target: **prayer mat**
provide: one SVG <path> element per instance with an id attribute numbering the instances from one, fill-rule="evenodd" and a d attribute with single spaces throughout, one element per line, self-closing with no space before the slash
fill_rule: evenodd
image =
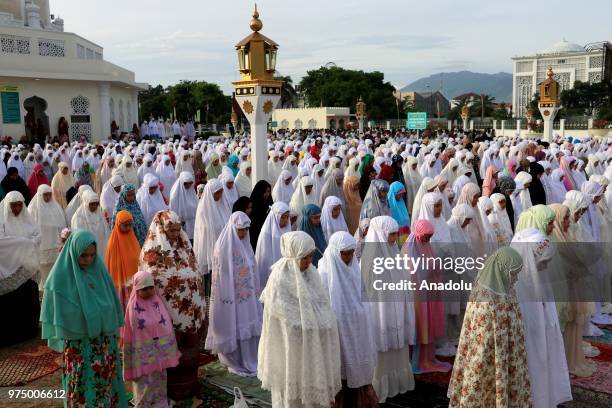
<path id="1" fill-rule="evenodd" d="M 271 396 L 269 392 L 261 389 L 261 382 L 255 377 L 242 377 L 231 373 L 220 362 L 216 361 L 210 363 L 205 366 L 206 372 L 205 382 L 224 391 L 231 396 L 231 400 L 233 404 L 234 387 L 240 388 L 249 406 L 267 407 L 271 407 Z"/>
<path id="2" fill-rule="evenodd" d="M 573 378 L 571 380 L 572 386 L 582 388 L 604 394 L 612 395 L 612 363 L 600 361 L 594 359 L 597 364 L 597 369 L 595 373 L 589 377 Z"/>
<path id="3" fill-rule="evenodd" d="M 52 373 L 60 368 L 58 362 L 60 355 L 49 348 L 45 345 L 38 345 L 30 349 L 13 354 L 0 361 L 0 387 L 15 386 L 21 386 L 42 377 Z"/>

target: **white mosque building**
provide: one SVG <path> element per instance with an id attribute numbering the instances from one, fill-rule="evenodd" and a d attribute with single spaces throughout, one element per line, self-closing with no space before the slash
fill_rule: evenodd
<path id="1" fill-rule="evenodd" d="M 605 81 L 610 83 L 612 75 L 612 45 L 608 42 L 600 42 L 588 44 L 584 46 L 569 42 L 564 39 L 551 47 L 533 55 L 513 57 L 513 97 L 512 104 L 514 117 L 525 117 L 528 106 L 538 88 L 538 84 L 545 80 L 548 66 L 552 66 L 555 79 L 560 85 L 560 91 L 573 88 L 576 81 L 593 83 Z"/>
<path id="2" fill-rule="evenodd" d="M 42 128 L 51 137 L 57 136 L 59 119 L 63 117 L 69 122 L 69 135 L 72 141 L 85 136 L 89 141 L 105 139 L 110 135 L 111 124 L 114 120 L 121 131 L 131 130 L 133 124 L 138 122 L 138 92 L 149 88 L 147 83 L 136 83 L 134 73 L 105 60 L 102 47 L 76 34 L 64 32 L 64 22 L 60 17 L 54 18 L 50 13 L 49 0 L 0 0 L 0 136 L 12 136 L 15 141 L 25 135 L 32 139 Z"/>

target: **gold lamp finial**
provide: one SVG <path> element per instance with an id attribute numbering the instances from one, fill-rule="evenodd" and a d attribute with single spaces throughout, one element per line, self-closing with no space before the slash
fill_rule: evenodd
<path id="1" fill-rule="evenodd" d="M 253 17 L 251 21 L 250 22 L 250 27 L 253 31 L 257 32 L 261 30 L 263 28 L 263 24 L 259 18 L 259 14 L 257 9 L 257 5 L 255 2 L 254 9 L 252 16 Z"/>
<path id="2" fill-rule="evenodd" d="M 552 67 L 550 64 L 547 69 L 547 77 L 549 78 L 553 78 L 554 74 L 553 69 L 552 71 Z"/>

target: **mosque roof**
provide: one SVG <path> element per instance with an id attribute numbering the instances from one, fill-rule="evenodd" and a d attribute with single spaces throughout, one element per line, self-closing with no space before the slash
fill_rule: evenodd
<path id="1" fill-rule="evenodd" d="M 566 41 L 564 38 L 562 41 L 558 42 L 552 46 L 540 52 L 540 54 L 561 54 L 577 52 L 584 52 L 586 51 L 584 47 L 580 45 Z"/>

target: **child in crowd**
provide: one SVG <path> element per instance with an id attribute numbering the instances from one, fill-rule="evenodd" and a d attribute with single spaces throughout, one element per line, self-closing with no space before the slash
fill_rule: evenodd
<path id="1" fill-rule="evenodd" d="M 156 292 L 153 276 L 149 272 L 139 271 L 134 275 L 132 292 L 125 311 L 125 324 L 121 331 L 123 339 L 124 379 L 133 381 L 134 406 L 139 407 L 156 407 L 163 408 L 171 406 L 168 400 L 166 391 L 167 385 L 167 377 L 166 368 L 178 366 L 180 354 L 178 350 L 171 319 L 163 302 Z"/>

